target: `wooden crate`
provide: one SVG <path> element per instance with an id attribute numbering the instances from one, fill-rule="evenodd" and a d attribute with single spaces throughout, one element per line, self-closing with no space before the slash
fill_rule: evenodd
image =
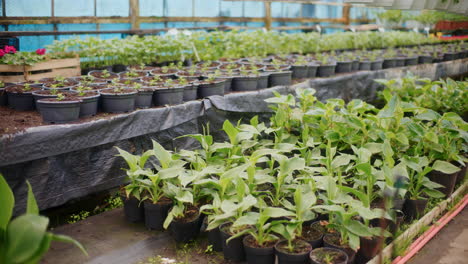
<path id="1" fill-rule="evenodd" d="M 0 80 L 4 82 L 21 82 L 30 80 L 35 81 L 43 78 L 60 76 L 65 77 L 72 77 L 81 75 L 80 61 L 78 56 L 77 58 L 55 59 L 43 62 L 37 63 L 31 66 L 25 65 L 24 66 L 0 64 Z"/>

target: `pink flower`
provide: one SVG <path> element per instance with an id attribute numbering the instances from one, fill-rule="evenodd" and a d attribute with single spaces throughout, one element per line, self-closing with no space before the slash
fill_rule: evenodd
<path id="1" fill-rule="evenodd" d="M 5 55 L 5 51 L 2 49 L 0 49 L 0 57 L 3 57 Z"/>
<path id="2" fill-rule="evenodd" d="M 44 48 L 40 48 L 36 50 L 36 54 L 40 55 L 44 55 L 46 53 L 46 49 Z"/>
<path id="3" fill-rule="evenodd" d="M 10 53 L 15 54 L 17 52 L 15 47 L 13 46 L 5 46 L 4 48 L 4 52 L 6 53 Z"/>

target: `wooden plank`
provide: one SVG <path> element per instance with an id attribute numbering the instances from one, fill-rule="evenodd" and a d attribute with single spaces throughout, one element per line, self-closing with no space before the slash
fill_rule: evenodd
<path id="1" fill-rule="evenodd" d="M 130 17 L 131 29 L 135 30 L 140 28 L 139 15 L 139 1 L 137 0 L 129 0 L 130 12 Z"/>
<path id="2" fill-rule="evenodd" d="M 0 76 L 0 80 L 4 82 L 24 82 L 25 80 L 24 75 L 17 75 L 15 76 Z"/>
<path id="3" fill-rule="evenodd" d="M 79 58 L 68 58 L 66 59 L 60 59 L 52 60 L 35 64 L 35 65 L 30 66 L 26 66 L 26 70 L 29 71 L 34 71 L 50 69 L 58 68 L 71 67 L 76 67 L 80 65 L 80 61 Z"/>
<path id="4" fill-rule="evenodd" d="M 265 28 L 268 30 L 272 29 L 271 28 L 272 21 L 271 8 L 271 4 L 270 2 L 266 2 L 264 5 L 265 9 L 265 19 L 264 17 L 265 23 Z"/>
<path id="5" fill-rule="evenodd" d="M 24 68 L 24 66 L 18 65 L 12 65 L 0 64 L 0 72 L 23 72 Z"/>

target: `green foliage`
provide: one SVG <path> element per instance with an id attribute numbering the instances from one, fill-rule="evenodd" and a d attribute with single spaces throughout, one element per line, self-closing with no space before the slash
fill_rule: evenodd
<path id="1" fill-rule="evenodd" d="M 0 173 L 0 193 L 1 209 L 0 216 L 0 262 L 5 264 L 22 263 L 39 263 L 43 255 L 48 251 L 51 241 L 57 241 L 71 243 L 78 247 L 83 253 L 87 255 L 86 251 L 80 243 L 73 239 L 67 236 L 54 234 L 46 231 L 50 220 L 46 217 L 40 216 L 38 207 L 32 191 L 31 185 L 27 181 L 28 189 L 27 208 L 25 214 L 19 216 L 11 221 L 14 204 L 15 203 L 13 194 L 5 179 Z"/>

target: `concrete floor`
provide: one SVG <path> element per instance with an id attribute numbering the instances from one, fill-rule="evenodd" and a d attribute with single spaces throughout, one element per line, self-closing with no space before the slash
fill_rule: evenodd
<path id="1" fill-rule="evenodd" d="M 423 247 L 424 248 L 407 263 L 411 264 L 426 264 L 430 263 L 435 264 L 464 264 L 468 263 L 468 207 L 465 207 L 463 211 L 459 214 L 448 224 L 427 244 Z"/>

